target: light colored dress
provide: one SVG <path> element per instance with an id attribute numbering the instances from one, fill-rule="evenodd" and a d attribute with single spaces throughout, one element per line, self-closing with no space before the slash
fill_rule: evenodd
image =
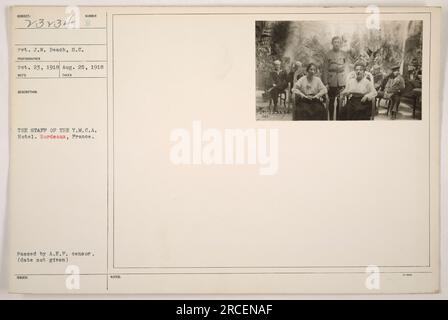
<path id="1" fill-rule="evenodd" d="M 303 76 L 296 82 L 294 86 L 293 91 L 294 93 L 294 89 L 299 90 L 302 94 L 306 95 L 310 95 L 312 96 L 317 95 L 322 96 L 326 94 L 327 90 L 323 83 L 319 77 L 314 76 L 311 82 L 308 80 L 307 76 Z"/>
<path id="2" fill-rule="evenodd" d="M 367 99 L 371 100 L 377 95 L 377 91 L 374 87 L 373 81 L 368 80 L 365 76 L 364 78 L 359 81 L 355 78 L 351 78 L 347 80 L 347 83 L 345 88 L 342 93 L 349 94 L 367 95 Z"/>
<path id="3" fill-rule="evenodd" d="M 299 96 L 296 99 L 296 101 L 293 112 L 293 120 L 327 120 L 327 112 L 323 104 L 319 98 L 327 93 L 327 89 L 326 88 L 319 77 L 314 76 L 310 82 L 307 77 L 308 76 L 303 76 L 296 82 L 293 89 L 293 93 L 300 93 L 306 96 L 317 96 L 317 98 L 311 99 L 306 99 Z"/>

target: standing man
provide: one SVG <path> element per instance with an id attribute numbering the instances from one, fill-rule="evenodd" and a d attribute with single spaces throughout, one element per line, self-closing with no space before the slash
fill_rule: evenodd
<path id="1" fill-rule="evenodd" d="M 289 77 L 289 81 L 291 86 L 291 91 L 297 81 L 303 76 L 307 74 L 304 72 L 302 63 L 300 61 L 296 61 L 291 69 L 291 70 L 288 76 Z"/>
<path id="2" fill-rule="evenodd" d="M 291 68 L 291 69 L 288 75 L 288 80 L 289 84 L 288 84 L 290 92 L 289 93 L 290 100 L 288 104 L 288 111 L 289 113 L 289 108 L 291 101 L 294 107 L 295 104 L 295 95 L 292 90 L 293 90 L 294 86 L 299 79 L 306 74 L 304 71 L 303 65 L 300 61 L 296 61 Z"/>
<path id="3" fill-rule="evenodd" d="M 337 96 L 344 88 L 346 84 L 346 68 L 349 61 L 348 54 L 341 50 L 342 44 L 342 40 L 340 36 L 336 36 L 332 38 L 332 49 L 326 54 L 323 67 L 323 72 L 322 77 L 323 83 L 327 86 L 328 90 L 329 100 L 329 107 L 330 119 L 334 119 L 334 115 L 338 113 L 338 104 L 335 109 L 335 101 Z"/>
<path id="4" fill-rule="evenodd" d="M 380 88 L 382 84 L 384 78 L 384 74 L 381 71 L 381 69 L 379 65 L 374 65 L 372 69 L 372 74 L 374 82 L 375 89 L 378 91 Z"/>
<path id="5" fill-rule="evenodd" d="M 384 75 L 384 76 L 379 87 L 375 89 L 379 92 L 378 93 L 377 97 L 382 99 L 383 97 L 384 99 L 384 91 L 386 86 L 388 82 L 393 76 L 392 72 L 388 73 L 390 74 Z"/>
<path id="6" fill-rule="evenodd" d="M 270 82 L 267 90 L 274 104 L 273 112 L 277 114 L 278 110 L 277 106 L 278 104 L 278 98 L 280 93 L 284 92 L 288 85 L 288 75 L 286 71 L 282 70 L 280 61 L 276 60 L 274 63 L 274 70 L 270 74 Z"/>

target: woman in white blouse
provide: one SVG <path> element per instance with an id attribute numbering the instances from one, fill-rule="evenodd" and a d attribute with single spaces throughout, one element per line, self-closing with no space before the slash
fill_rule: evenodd
<path id="1" fill-rule="evenodd" d="M 307 74 L 299 79 L 294 85 L 292 92 L 296 95 L 295 104 L 293 112 L 293 120 L 327 120 L 327 112 L 320 98 L 327 93 L 327 90 L 319 77 L 315 76 L 317 69 L 316 65 L 314 63 L 310 63 L 305 70 Z"/>
<path id="2" fill-rule="evenodd" d="M 355 69 L 355 77 L 349 78 L 346 82 L 346 88 L 340 93 L 341 97 L 347 97 L 347 103 L 341 110 L 339 120 L 370 120 L 372 113 L 372 100 L 376 97 L 377 93 L 373 82 L 365 76 L 366 65 L 362 62 L 357 62 L 354 67 Z"/>

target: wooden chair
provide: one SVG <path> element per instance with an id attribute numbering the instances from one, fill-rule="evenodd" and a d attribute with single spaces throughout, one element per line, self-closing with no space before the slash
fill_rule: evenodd
<path id="1" fill-rule="evenodd" d="M 390 113 L 392 116 L 392 117 L 396 116 L 398 113 L 401 101 L 401 97 L 399 93 L 398 94 L 398 98 L 396 103 L 395 102 L 395 106 L 391 98 L 385 98 L 387 99 L 386 104 L 387 102 L 387 115 L 388 117 Z M 392 112 L 395 107 L 396 104 L 396 112 L 394 116 L 394 114 L 392 114 Z"/>
<path id="2" fill-rule="evenodd" d="M 375 97 L 373 100 L 372 98 L 372 102 L 371 100 L 372 104 L 371 115 L 370 120 L 374 120 L 375 117 L 377 112 L 375 111 L 377 111 L 376 108 L 376 103 L 375 99 L 376 101 Z"/>
<path id="3" fill-rule="evenodd" d="M 283 106 L 286 108 L 287 107 L 286 104 L 289 99 L 288 100 L 289 92 L 289 88 L 286 88 L 285 90 L 279 93 L 279 97 L 278 97 L 280 106 L 283 102 Z M 273 101 L 272 97 L 270 97 L 269 100 L 269 109 L 271 109 L 271 104 L 272 106 Z M 289 101 L 288 104 L 289 106 Z"/>
<path id="4" fill-rule="evenodd" d="M 339 93 L 335 100 L 336 105 L 334 107 L 334 120 L 339 120 L 338 117 L 345 106 L 345 105 L 347 101 L 347 97 L 342 97 Z"/>
<path id="5" fill-rule="evenodd" d="M 422 91 L 421 88 L 414 88 L 413 90 L 415 93 L 413 107 L 413 117 L 415 120 L 416 116 L 416 110 L 417 108 L 421 108 L 421 95 Z"/>
<path id="6" fill-rule="evenodd" d="M 327 120 L 333 120 L 331 119 L 330 119 L 329 102 L 330 100 L 328 94 L 326 94 L 322 97 L 322 101 L 327 112 Z"/>

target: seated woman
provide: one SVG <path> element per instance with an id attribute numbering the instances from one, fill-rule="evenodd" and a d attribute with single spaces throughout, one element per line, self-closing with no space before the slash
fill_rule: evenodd
<path id="1" fill-rule="evenodd" d="M 355 65 L 355 71 L 356 77 L 347 80 L 345 89 L 339 94 L 343 97 L 347 97 L 347 103 L 341 111 L 341 120 L 370 120 L 372 112 L 372 100 L 377 96 L 377 91 L 375 90 L 373 82 L 365 77 L 365 64 L 361 62 L 357 62 Z"/>
<path id="2" fill-rule="evenodd" d="M 292 91 L 296 96 L 293 114 L 293 120 L 327 120 L 327 112 L 320 98 L 325 95 L 327 91 L 320 78 L 315 75 L 317 68 L 314 63 L 310 63 L 306 69 L 306 75 L 301 77 L 295 84 Z"/>

